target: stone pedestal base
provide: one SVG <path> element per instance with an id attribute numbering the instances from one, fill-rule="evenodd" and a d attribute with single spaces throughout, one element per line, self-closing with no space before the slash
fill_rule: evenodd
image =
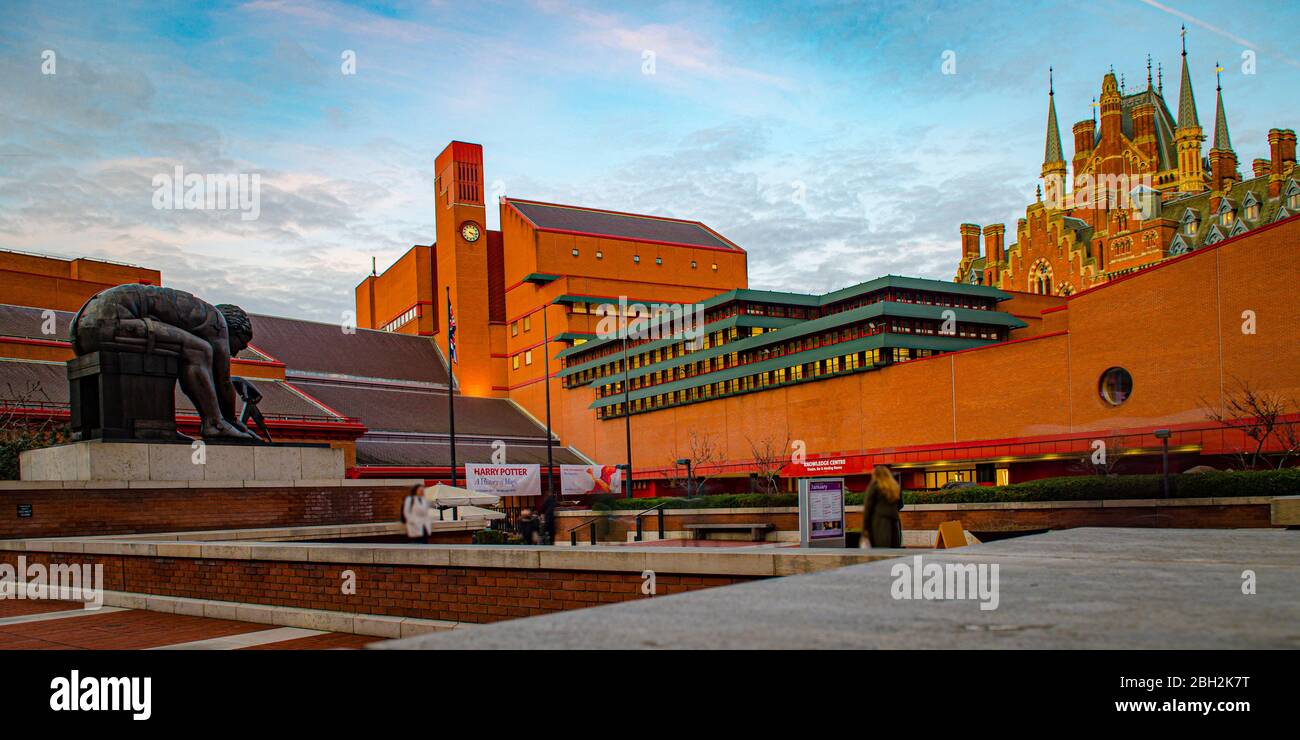
<path id="1" fill-rule="evenodd" d="M 177 438 L 175 422 L 175 390 L 179 369 L 178 357 L 140 353 L 100 351 L 73 358 L 67 362 L 73 439 L 80 440 L 103 439 L 131 439 L 173 441 Z"/>
<path id="2" fill-rule="evenodd" d="M 264 481 L 338 480 L 344 477 L 343 451 L 323 446 L 295 445 L 256 446 L 248 445 L 207 444 L 198 449 L 189 444 L 103 441 L 93 440 L 22 452 L 20 458 L 20 476 L 23 481 Z"/>

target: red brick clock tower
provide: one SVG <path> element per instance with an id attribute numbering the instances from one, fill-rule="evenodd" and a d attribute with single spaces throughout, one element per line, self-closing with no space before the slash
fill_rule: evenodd
<path id="1" fill-rule="evenodd" d="M 474 396 L 493 396 L 492 360 L 490 347 L 488 243 L 484 198 L 483 153 L 481 145 L 453 141 L 436 157 L 436 260 L 437 282 L 434 299 L 438 309 L 438 345 L 448 359 L 446 302 L 449 288 L 451 305 L 457 321 L 456 335 L 458 362 L 453 368 L 458 386 L 464 394 Z"/>

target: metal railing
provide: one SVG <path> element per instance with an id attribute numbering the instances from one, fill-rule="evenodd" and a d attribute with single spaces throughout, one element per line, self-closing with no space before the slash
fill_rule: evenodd
<path id="1" fill-rule="evenodd" d="M 590 545 L 597 545 L 597 532 L 596 527 L 602 516 L 596 516 L 585 520 L 569 530 L 570 542 L 571 546 L 577 546 L 577 531 L 585 526 L 589 527 Z"/>
<path id="2" fill-rule="evenodd" d="M 642 517 L 651 512 L 656 512 L 657 516 L 657 538 L 660 542 L 665 539 L 664 518 L 664 508 L 669 502 L 665 501 L 655 506 L 636 514 L 635 519 L 635 541 L 639 542 L 643 541 L 643 528 Z"/>

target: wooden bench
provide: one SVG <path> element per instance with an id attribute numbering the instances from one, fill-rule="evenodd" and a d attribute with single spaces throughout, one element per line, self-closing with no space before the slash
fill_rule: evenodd
<path id="1" fill-rule="evenodd" d="M 750 531 L 751 541 L 758 542 L 764 541 L 766 532 L 774 529 L 775 525 L 771 523 L 715 523 L 713 524 L 688 524 L 683 526 L 686 530 L 692 532 L 692 538 L 696 540 L 707 539 L 707 533 L 711 532 Z"/>

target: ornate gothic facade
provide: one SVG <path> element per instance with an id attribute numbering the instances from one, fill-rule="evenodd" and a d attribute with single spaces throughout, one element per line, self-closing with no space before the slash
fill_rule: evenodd
<path id="1" fill-rule="evenodd" d="M 1066 296 L 1300 212 L 1300 171 L 1296 171 L 1296 136 L 1294 130 L 1273 128 L 1268 134 L 1270 159 L 1255 159 L 1249 178 L 1243 178 L 1231 142 L 1221 83 L 1217 86 L 1215 119 L 1208 156 L 1202 154 L 1206 137 L 1199 121 L 1184 42 L 1176 118 L 1164 100 L 1162 80 L 1153 83 L 1149 61 L 1146 88 L 1136 91 L 1124 90 L 1113 71 L 1104 76 L 1094 118 L 1073 124 L 1074 157 L 1067 165 L 1058 126 L 1053 89 L 1049 84 L 1046 143 L 1039 195 L 1017 222 L 1013 244 L 1004 244 L 1005 225 L 960 225 L 962 254 L 955 281 L 1034 293 Z"/>

